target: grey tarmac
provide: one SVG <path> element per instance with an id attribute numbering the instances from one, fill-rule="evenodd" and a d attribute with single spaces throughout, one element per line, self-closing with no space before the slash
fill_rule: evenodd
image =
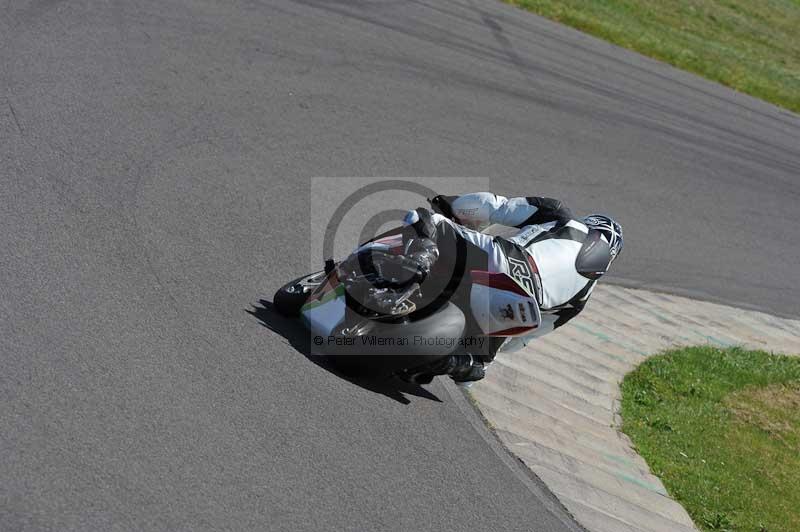
<path id="1" fill-rule="evenodd" d="M 308 193 L 312 176 L 488 176 L 496 193 L 561 197 L 578 212 L 599 210 L 615 214 L 626 228 L 627 247 L 613 281 L 667 290 L 796 317 L 800 308 L 797 275 L 800 235 L 795 226 L 800 188 L 799 117 L 500 3 L 471 1 L 403 2 L 146 0 L 67 2 L 37 0 L 8 2 L 0 10 L 0 315 L 0 530 L 573 530 L 575 526 L 539 482 L 496 448 L 440 383 L 430 387 L 428 398 L 356 386 L 312 363 L 246 311 L 285 282 L 308 271 Z"/>

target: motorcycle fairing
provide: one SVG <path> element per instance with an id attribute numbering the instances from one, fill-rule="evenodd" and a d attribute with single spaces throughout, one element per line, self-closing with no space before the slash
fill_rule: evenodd
<path id="1" fill-rule="evenodd" d="M 313 334 L 325 336 L 329 335 L 344 322 L 346 314 L 346 306 L 345 289 L 338 277 L 335 267 L 329 273 L 326 282 L 322 284 L 312 293 L 307 302 L 301 309 L 301 316 L 306 325 Z M 362 245 L 359 249 L 375 248 L 384 250 L 394 254 L 402 254 L 403 248 L 402 226 L 385 232 Z"/>
<path id="2" fill-rule="evenodd" d="M 473 281 L 470 294 L 470 306 L 476 321 L 484 334 L 488 336 L 511 337 L 529 334 L 538 328 L 541 323 L 541 313 L 535 298 L 530 295 L 521 285 L 506 273 L 472 270 L 471 275 Z"/>
<path id="3" fill-rule="evenodd" d="M 344 286 L 339 280 L 335 270 L 330 272 L 327 279 L 309 298 L 307 302 L 301 309 L 301 315 L 309 330 L 315 334 L 326 336 L 330 335 L 337 326 L 341 324 L 345 317 L 345 291 Z"/>

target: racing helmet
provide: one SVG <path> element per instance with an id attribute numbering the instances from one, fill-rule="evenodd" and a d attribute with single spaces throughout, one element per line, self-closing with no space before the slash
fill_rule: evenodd
<path id="1" fill-rule="evenodd" d="M 621 226 L 609 216 L 598 214 L 592 214 L 581 219 L 589 230 L 586 238 L 576 259 L 576 270 L 583 276 L 593 280 L 597 279 L 607 272 L 611 264 L 621 253 L 623 246 L 623 235 Z"/>

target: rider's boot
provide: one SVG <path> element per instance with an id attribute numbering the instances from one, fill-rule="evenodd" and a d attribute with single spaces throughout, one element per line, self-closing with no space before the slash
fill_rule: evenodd
<path id="1" fill-rule="evenodd" d="M 412 370 L 407 371 L 400 377 L 407 381 L 416 384 L 429 384 L 435 375 L 449 375 L 458 384 L 467 384 L 482 379 L 485 375 L 485 365 L 481 361 L 469 354 L 457 354 L 455 355 L 450 355 L 431 365 L 422 368 L 418 368 L 416 372 Z"/>
<path id="2" fill-rule="evenodd" d="M 450 355 L 456 360 L 452 368 L 447 372 L 456 384 L 470 383 L 484 378 L 486 368 L 483 362 L 469 354 L 464 355 Z"/>

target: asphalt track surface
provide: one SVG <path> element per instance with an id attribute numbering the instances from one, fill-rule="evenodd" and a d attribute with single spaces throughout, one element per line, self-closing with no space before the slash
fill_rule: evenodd
<path id="1" fill-rule="evenodd" d="M 0 12 L 0 343 L 0 530 L 565 530 L 570 528 L 546 494 L 488 442 L 461 402 L 439 383 L 428 389 L 443 402 L 402 393 L 409 403 L 349 382 L 312 363 L 245 309 L 307 269 L 308 193 L 310 176 L 489 176 L 495 193 L 562 197 L 577 211 L 600 210 L 616 214 L 626 228 L 626 249 L 613 279 L 791 315 L 800 315 L 798 203 L 800 199 L 800 121 L 797 116 L 492 1 L 383 2 L 235 1 L 8 2 Z"/>

